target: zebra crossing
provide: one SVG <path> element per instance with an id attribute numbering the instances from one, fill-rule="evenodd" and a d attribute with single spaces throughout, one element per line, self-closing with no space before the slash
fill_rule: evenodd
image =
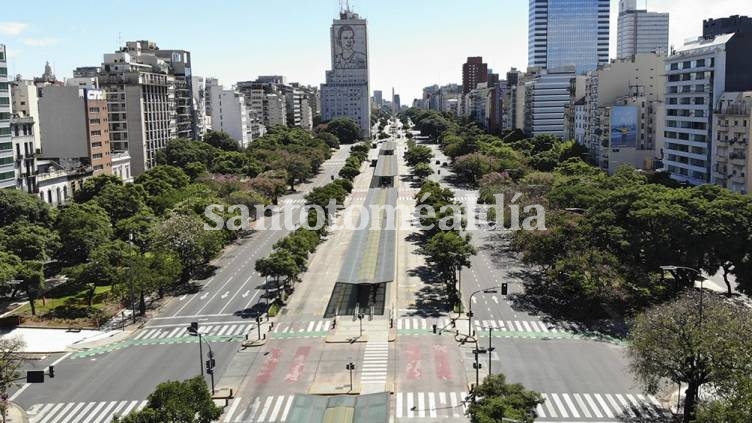
<path id="1" fill-rule="evenodd" d="M 393 415 L 398 419 L 408 418 L 459 418 L 465 416 L 469 403 L 469 399 L 466 392 L 396 392 L 394 396 L 394 411 Z"/>
<path id="2" fill-rule="evenodd" d="M 590 330 L 582 325 L 571 322 L 562 322 L 554 324 L 537 320 L 473 320 L 473 325 L 476 332 L 486 331 L 490 328 L 496 332 L 525 333 L 545 333 L 553 335 L 559 334 L 588 332 Z M 412 318 L 398 318 L 396 322 L 397 330 L 405 333 L 426 331 L 431 332 L 434 323 L 439 330 L 448 330 L 457 327 L 467 330 L 467 320 L 457 320 L 454 326 L 448 317 L 429 319 L 414 317 Z"/>
<path id="3" fill-rule="evenodd" d="M 35 404 L 27 410 L 30 423 L 66 423 L 70 422 L 89 423 L 109 423 L 117 416 L 125 416 L 131 412 L 143 409 L 147 404 L 146 400 L 140 401 L 136 400 L 130 401 L 120 401 L 84 402 L 54 403 Z"/>
<path id="4" fill-rule="evenodd" d="M 303 333 L 307 334 L 309 333 L 322 334 L 328 332 L 331 328 L 331 320 L 316 320 L 318 321 L 300 322 L 282 322 L 276 323 L 271 333 L 282 334 L 299 334 Z"/>
<path id="5" fill-rule="evenodd" d="M 230 337 L 240 337 L 250 332 L 256 326 L 253 324 L 242 324 L 220 324 L 201 326 L 200 331 L 203 336 Z M 147 326 L 138 332 L 132 339 L 133 341 L 159 339 L 169 339 L 183 337 L 190 337 L 185 326 L 160 328 L 150 328 Z"/>
<path id="6" fill-rule="evenodd" d="M 305 205 L 307 201 L 303 198 L 297 198 L 295 199 L 284 199 L 280 201 L 280 206 L 291 205 Z"/>
<path id="7" fill-rule="evenodd" d="M 242 402 L 242 398 L 238 397 L 233 400 L 233 403 L 224 415 L 220 418 L 219 422 L 228 423 L 251 423 L 274 422 L 285 422 L 287 418 L 296 395 L 273 395 L 264 397 L 256 397 L 242 408 L 239 407 Z"/>
<path id="8" fill-rule="evenodd" d="M 366 344 L 363 358 L 361 366 L 361 384 L 385 384 L 387 378 L 389 349 L 388 341 L 369 341 Z"/>
<path id="9" fill-rule="evenodd" d="M 668 411 L 662 408 L 655 397 L 636 394 L 590 393 L 543 393 L 544 403 L 536 407 L 536 422 L 588 422 L 621 421 L 625 418 L 638 419 L 648 419 L 645 421 L 656 421 L 667 416 Z M 398 419 L 425 418 L 443 419 L 464 417 L 471 399 L 466 392 L 395 392 L 394 397 L 394 416 Z"/>

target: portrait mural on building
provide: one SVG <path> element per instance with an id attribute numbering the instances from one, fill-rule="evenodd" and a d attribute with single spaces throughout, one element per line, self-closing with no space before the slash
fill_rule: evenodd
<path id="1" fill-rule="evenodd" d="M 364 26 L 354 26 L 346 25 L 333 26 L 333 35 L 336 41 L 333 43 L 334 51 L 334 62 L 333 67 L 336 69 L 367 69 L 367 51 L 365 30 Z"/>

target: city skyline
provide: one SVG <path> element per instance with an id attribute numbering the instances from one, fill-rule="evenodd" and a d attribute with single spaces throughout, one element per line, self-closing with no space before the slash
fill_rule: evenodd
<path id="1" fill-rule="evenodd" d="M 77 18 L 64 19 L 65 15 L 76 11 L 76 6 L 60 11 L 42 7 L 16 9 L 0 23 L 0 38 L 8 46 L 9 74 L 29 78 L 41 74 L 46 60 L 50 62 L 59 78 L 69 78 L 76 66 L 101 65 L 102 55 L 123 46 L 127 40 L 152 39 L 162 48 L 177 48 L 191 51 L 196 75 L 217 77 L 225 86 L 266 74 L 281 74 L 294 81 L 317 86 L 323 82 L 323 72 L 329 68 L 328 26 L 339 10 L 338 2 L 328 1 L 295 2 L 296 13 L 279 18 L 273 5 L 256 2 L 244 4 L 228 2 L 197 14 L 193 8 L 175 9 L 170 2 L 149 5 L 156 13 L 142 18 L 138 26 L 115 25 L 117 7 L 102 7 L 99 20 L 83 22 Z M 354 11 L 368 20 L 371 63 L 371 90 L 389 90 L 394 87 L 404 100 L 419 97 L 423 86 L 461 81 L 461 65 L 468 56 L 482 56 L 494 71 L 502 74 L 512 66 L 524 70 L 527 65 L 527 2 L 476 0 L 472 7 L 457 7 L 449 1 L 444 2 L 447 7 L 424 8 L 420 2 L 404 4 L 389 0 L 378 4 L 357 0 L 350 3 Z M 712 11 L 705 11 L 700 0 L 655 0 L 648 3 L 648 10 L 670 13 L 670 45 L 677 47 L 687 38 L 701 35 L 703 19 L 752 13 L 752 8 L 740 0 L 723 0 L 715 3 Z M 616 56 L 616 26 L 619 0 L 611 0 L 610 59 Z M 204 22 L 223 22 L 228 16 L 248 16 L 249 25 L 216 25 L 212 28 L 204 28 Z M 184 24 L 178 27 L 158 24 L 166 13 Z M 484 20 L 477 22 L 477 10 L 484 10 Z M 268 14 L 276 19 L 253 19 Z M 640 0 L 637 7 L 644 8 L 645 2 Z M 211 31 L 195 31 L 198 26 Z M 472 26 L 474 33 L 462 30 Z M 442 54 L 434 54 L 439 45 Z M 519 41 L 506 43 L 497 40 Z"/>

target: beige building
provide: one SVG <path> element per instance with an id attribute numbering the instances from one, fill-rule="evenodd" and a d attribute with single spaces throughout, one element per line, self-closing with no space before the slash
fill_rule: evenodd
<path id="1" fill-rule="evenodd" d="M 175 91 L 175 77 L 170 74 L 170 67 L 164 60 L 152 54 L 142 53 L 141 48 L 133 48 L 128 51 L 122 51 L 111 54 L 105 54 L 99 79 L 99 86 L 106 91 L 109 110 L 109 127 L 113 153 L 127 151 L 131 158 L 131 168 L 133 176 L 137 176 L 156 165 L 157 152 L 165 148 L 170 140 L 176 138 L 178 133 Z"/>
<path id="2" fill-rule="evenodd" d="M 613 61 L 588 74 L 585 83 L 585 101 L 584 142 L 590 151 L 592 160 L 603 169 L 611 172 L 624 163 L 639 169 L 652 169 L 655 157 L 660 157 L 660 151 L 655 151 L 661 137 L 660 128 L 662 124 L 657 118 L 661 112 L 664 99 L 665 75 L 665 55 L 650 53 Z"/>
<path id="3" fill-rule="evenodd" d="M 749 143 L 752 138 L 752 92 L 740 92 L 738 93 L 724 93 L 721 97 L 714 113 L 713 138 L 715 142 L 715 157 L 713 169 L 713 175 L 714 183 L 739 193 L 745 194 L 749 193 L 752 186 L 752 176 L 749 171 L 752 167 L 752 156 Z"/>

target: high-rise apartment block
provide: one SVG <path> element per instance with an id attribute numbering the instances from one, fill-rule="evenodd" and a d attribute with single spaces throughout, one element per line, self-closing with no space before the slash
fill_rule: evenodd
<path id="1" fill-rule="evenodd" d="M 583 142 L 587 146 L 594 163 L 611 174 L 621 165 L 627 164 L 639 169 L 653 170 L 656 154 L 656 148 L 662 135 L 665 82 L 665 55 L 653 53 L 632 55 L 628 58 L 616 60 L 588 74 L 585 79 L 584 114 Z"/>
<path id="2" fill-rule="evenodd" d="M 207 92 L 210 97 L 212 124 L 212 130 L 224 132 L 237 141 L 240 147 L 245 148 L 250 144 L 252 137 L 249 114 L 247 110 L 244 96 L 234 89 L 226 90 L 220 85 L 216 79 L 207 79 Z"/>
<path id="3" fill-rule="evenodd" d="M 371 127 L 370 118 L 371 111 L 370 104 L 368 38 L 367 31 L 367 21 L 347 8 L 340 12 L 339 19 L 334 20 L 330 30 L 331 44 L 331 70 L 326 72 L 326 82 L 321 85 L 321 111 L 322 121 L 328 121 L 341 117 L 349 117 L 361 128 L 361 137 L 370 138 Z"/>
<path id="4" fill-rule="evenodd" d="M 713 140 L 714 111 L 719 109 L 719 102 L 724 92 L 743 92 L 752 90 L 752 60 L 749 53 L 752 49 L 752 32 L 741 31 L 737 33 L 724 33 L 710 38 L 703 37 L 687 42 L 666 60 L 666 122 L 664 136 L 664 165 L 673 179 L 694 184 L 713 183 L 713 164 L 716 159 L 718 144 Z"/>
<path id="5" fill-rule="evenodd" d="M 463 64 L 462 69 L 462 80 L 463 94 L 467 94 L 476 88 L 478 84 L 488 82 L 488 65 L 484 63 L 482 57 L 468 57 L 466 63 Z"/>
<path id="6" fill-rule="evenodd" d="M 752 150 L 749 145 L 752 140 L 752 91 L 738 93 L 728 92 L 722 95 L 714 112 L 714 122 L 713 139 L 716 145 L 714 154 L 713 177 L 715 183 L 723 187 L 742 194 L 748 194 L 752 188 Z"/>
<path id="7" fill-rule="evenodd" d="M 636 54 L 658 52 L 667 54 L 669 42 L 669 14 L 637 9 L 637 0 L 620 0 L 619 5 L 617 51 L 617 58 L 627 58 Z"/>
<path id="8" fill-rule="evenodd" d="M 11 92 L 8 80 L 7 59 L 6 45 L 0 44 L 0 188 L 16 187 L 16 178 L 15 157 L 13 145 L 11 137 L 11 129 L 10 125 L 11 119 Z"/>
<path id="9" fill-rule="evenodd" d="M 575 66 L 565 66 L 563 67 L 543 70 L 532 79 L 525 83 L 524 106 L 524 132 L 531 136 L 548 135 L 559 137 L 565 137 L 565 108 L 570 102 L 572 80 L 576 77 Z"/>
<path id="10" fill-rule="evenodd" d="M 574 65 L 578 74 L 594 70 L 600 65 L 608 62 L 609 52 L 610 0 L 529 0 L 528 66 L 555 69 L 564 66 Z"/>
<path id="11" fill-rule="evenodd" d="M 156 165 L 157 152 L 165 148 L 168 142 L 178 136 L 178 118 L 176 96 L 176 78 L 171 72 L 170 63 L 150 52 L 154 49 L 148 45 L 144 46 L 139 42 L 127 43 L 127 47 L 115 53 L 105 54 L 98 80 L 101 88 L 106 91 L 109 109 L 110 136 L 114 152 L 128 151 L 131 158 L 131 168 L 133 175 L 137 176 Z"/>
<path id="12" fill-rule="evenodd" d="M 76 168 L 82 166 L 88 166 L 92 168 L 94 176 L 105 174 L 112 174 L 112 165 L 108 101 L 104 91 L 71 86 L 47 86 L 42 89 L 39 105 L 41 136 L 43 140 L 42 153 L 45 158 L 53 158 L 58 163 L 68 168 Z"/>

